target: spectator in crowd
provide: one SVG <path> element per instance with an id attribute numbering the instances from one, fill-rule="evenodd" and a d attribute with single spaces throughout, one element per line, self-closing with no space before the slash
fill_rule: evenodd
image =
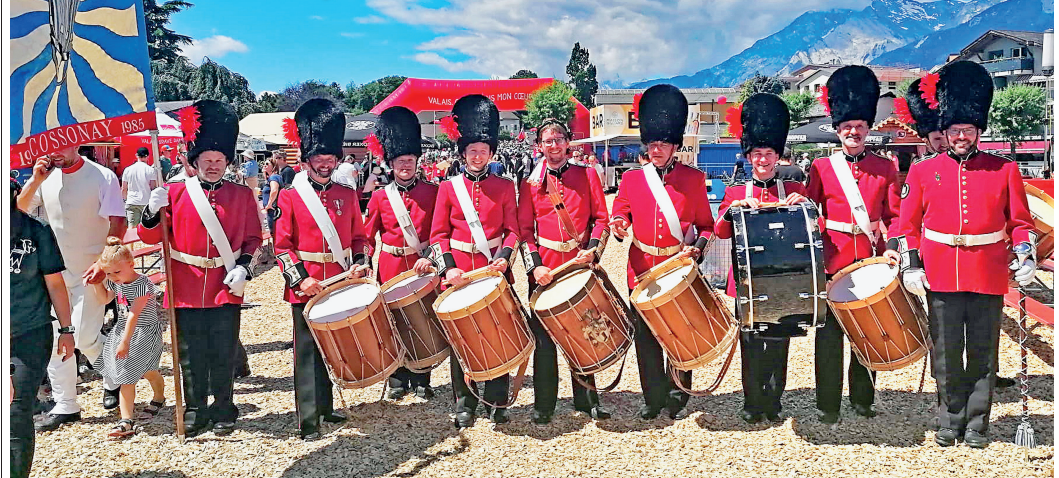
<path id="1" fill-rule="evenodd" d="M 288 164 L 286 160 L 286 155 L 281 151 L 277 151 L 273 153 L 273 157 L 277 160 L 281 168 L 279 173 L 283 181 L 283 186 L 285 187 L 291 185 L 294 178 L 297 173 L 297 171 Z"/>
<path id="2" fill-rule="evenodd" d="M 348 186 L 355 189 L 357 188 L 357 181 L 358 171 L 354 164 L 356 160 L 355 155 L 349 154 L 340 162 L 335 170 L 332 174 L 331 178 L 334 182 Z"/>
<path id="3" fill-rule="evenodd" d="M 792 149 L 786 148 L 783 154 L 779 159 L 775 169 L 778 180 L 783 181 L 796 181 L 804 184 L 806 180 L 805 172 L 797 166 L 793 165 L 791 161 L 792 155 Z"/>
<path id="4" fill-rule="evenodd" d="M 745 164 L 743 155 L 740 153 L 736 153 L 736 162 L 734 167 L 731 182 L 740 182 L 745 181 Z"/>
<path id="5" fill-rule="evenodd" d="M 243 159 L 241 170 L 241 174 L 246 185 L 256 191 L 258 187 L 259 166 L 254 151 L 248 149 L 243 151 L 241 155 Z"/>
<path id="6" fill-rule="evenodd" d="M 122 195 L 125 201 L 126 218 L 129 225 L 133 227 L 137 226 L 140 222 L 149 197 L 150 191 L 157 187 L 157 174 L 154 168 L 147 164 L 149 153 L 147 147 L 142 147 L 137 150 L 137 161 L 124 170 L 122 176 Z"/>
<path id="7" fill-rule="evenodd" d="M 16 478 L 28 478 L 33 459 L 35 444 L 33 412 L 36 406 L 38 388 L 46 374 L 52 354 L 53 341 L 57 342 L 57 359 L 74 364 L 74 341 L 71 328 L 71 307 L 63 274 L 65 267 L 60 249 L 51 228 L 26 214 L 16 207 L 20 186 L 15 180 L 10 179 L 11 203 L 9 220 L 11 245 L 9 271 L 10 296 L 16 299 L 9 304 L 11 375 L 12 393 L 10 407 L 10 476 Z M 57 341 L 51 313 L 53 308 L 58 319 L 59 332 Z"/>
<path id="8" fill-rule="evenodd" d="M 172 154 L 173 156 L 173 149 L 170 145 L 165 145 L 161 147 L 161 152 L 160 165 L 162 172 L 163 178 L 168 178 L 171 172 L 173 165 Z"/>
<path id="9" fill-rule="evenodd" d="M 798 162 L 798 166 L 804 171 L 802 172 L 807 172 L 811 164 L 811 160 L 808 153 L 803 152 L 801 158 Z"/>
<path id="10" fill-rule="evenodd" d="M 186 158 L 186 152 L 182 150 L 176 155 L 177 163 L 171 170 L 170 174 L 166 176 L 166 182 L 175 181 L 181 181 L 189 177 L 198 175 L 195 168 L 189 165 Z"/>
<path id="11" fill-rule="evenodd" d="M 19 210 L 28 211 L 40 205 L 54 233 L 66 267 L 63 276 L 72 309 L 71 318 L 76 346 L 91 364 L 102 352 L 101 330 L 105 304 L 87 290 L 87 285 L 101 282 L 105 276 L 97 261 L 108 236 L 124 237 L 126 227 L 125 209 L 117 179 L 113 172 L 78 155 L 76 147 L 68 147 L 38 160 L 34 166 L 33 173 L 18 198 Z M 81 420 L 81 416 L 76 394 L 77 362 L 53 355 L 47 368 L 55 405 L 35 427 L 40 431 L 54 430 L 63 424 Z M 116 406 L 117 388 L 104 377 L 104 404 Z"/>
<path id="12" fill-rule="evenodd" d="M 504 162 L 501 158 L 494 157 L 493 160 L 489 164 L 489 169 L 490 173 L 500 177 L 506 176 L 506 168 Z"/>
<path id="13" fill-rule="evenodd" d="M 224 173 L 222 179 L 239 184 L 245 185 L 245 181 L 241 171 L 241 166 L 237 160 L 229 162 Z"/>
<path id="14" fill-rule="evenodd" d="M 588 166 L 596 171 L 600 178 L 601 184 L 606 184 L 605 179 L 605 169 L 599 162 L 595 155 L 590 155 L 588 158 Z"/>
<path id="15" fill-rule="evenodd" d="M 261 198 L 262 206 L 266 214 L 270 235 L 274 236 L 275 232 L 275 223 L 277 211 L 277 201 L 279 192 L 283 186 L 283 180 L 279 172 L 279 160 L 277 156 L 273 156 L 266 161 L 264 168 L 264 172 L 266 176 L 266 181 L 261 190 Z"/>

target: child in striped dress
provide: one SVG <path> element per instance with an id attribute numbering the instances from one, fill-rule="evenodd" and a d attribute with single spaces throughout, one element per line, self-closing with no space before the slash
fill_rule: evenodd
<path id="1" fill-rule="evenodd" d="M 105 303 L 117 298 L 118 309 L 117 322 L 105 341 L 103 351 L 97 363 L 102 374 L 113 384 L 120 385 L 119 400 L 121 419 L 108 433 L 108 437 L 115 439 L 124 438 L 134 433 L 133 415 L 136 395 L 136 384 L 142 377 L 149 382 L 154 395 L 140 419 L 155 416 L 165 403 L 164 382 L 158 370 L 162 349 L 162 323 L 159 318 L 155 287 L 148 277 L 135 271 L 131 251 L 121 243 L 121 239 L 113 236 L 107 239 L 107 244 L 99 260 L 100 266 L 106 274 L 106 280 L 95 286 L 96 292 Z"/>

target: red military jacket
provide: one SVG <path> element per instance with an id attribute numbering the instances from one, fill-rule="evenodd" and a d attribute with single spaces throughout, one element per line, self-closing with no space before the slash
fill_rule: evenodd
<path id="1" fill-rule="evenodd" d="M 891 235 L 906 249 L 919 251 L 931 292 L 972 292 L 996 295 L 1005 294 L 1008 290 L 1010 243 L 1003 241 L 979 246 L 952 246 L 923 238 L 924 228 L 941 233 L 965 235 L 1005 231 L 1013 244 L 1029 241 L 1035 246 L 1036 237 L 1021 175 L 1015 162 L 989 154 L 979 152 L 966 161 L 957 161 L 945 153 L 912 165 L 900 194 L 903 198 L 900 216 Z"/>
<path id="2" fill-rule="evenodd" d="M 541 265 L 554 268 L 576 257 L 581 248 L 563 252 L 541 246 L 537 237 L 561 243 L 573 239 L 561 225 L 558 213 L 548 195 L 544 178 L 529 178 L 534 181 L 523 181 L 520 188 L 519 201 L 519 224 L 521 228 L 521 235 L 532 263 L 526 267 Z M 556 171 L 545 167 L 544 174 L 554 175 L 563 204 L 571 217 L 575 233 L 584 234 L 588 237 L 581 237 L 581 246 L 587 248 L 596 247 L 607 228 L 608 214 L 605 196 L 599 177 L 595 170 L 567 162 Z M 539 257 L 539 262 L 534 256 L 535 252 Z"/>
<path id="3" fill-rule="evenodd" d="M 612 216 L 623 218 L 632 225 L 632 233 L 638 241 L 650 246 L 664 248 L 681 244 L 671 233 L 666 221 L 648 186 L 642 168 L 626 172 L 622 177 L 617 196 L 614 201 Z M 695 235 L 700 239 L 696 242 L 701 247 L 713 232 L 714 222 L 708 199 L 705 173 L 675 161 L 668 168 L 659 172 L 664 186 L 673 203 L 681 225 L 681 230 L 686 238 L 691 227 L 695 227 Z M 636 277 L 671 256 L 652 256 L 640 250 L 634 245 L 629 250 L 628 284 L 631 289 L 636 285 Z"/>
<path id="4" fill-rule="evenodd" d="M 414 183 L 407 186 L 396 185 L 423 248 L 429 247 L 433 216 L 439 189 L 438 185 L 417 177 Z M 375 191 L 368 203 L 368 212 L 366 224 L 369 241 L 374 241 L 376 234 L 380 234 L 381 243 L 396 247 L 409 247 L 405 240 L 396 216 L 384 188 Z M 422 255 L 416 254 L 399 257 L 381 250 L 378 262 L 378 277 L 380 282 L 384 282 L 401 273 L 411 269 Z"/>
<path id="5" fill-rule="evenodd" d="M 733 202 L 746 199 L 746 183 L 729 186 L 725 190 L 725 195 L 718 209 L 718 217 L 715 223 L 714 232 L 719 239 L 730 239 L 733 235 L 733 229 L 731 217 L 728 213 Z M 780 202 L 780 197 L 776 178 L 772 178 L 765 181 L 755 179 L 751 180 L 751 197 L 756 198 L 763 203 Z M 802 183 L 795 181 L 783 181 L 784 191 L 788 196 L 794 193 L 806 196 L 806 188 Z M 728 295 L 735 297 L 735 282 L 730 268 L 727 291 Z"/>
<path id="6" fill-rule="evenodd" d="M 880 221 L 888 232 L 899 213 L 897 171 L 891 161 L 867 151 L 858 158 L 846 157 L 872 223 Z M 815 160 L 810 168 L 807 196 L 818 205 L 821 219 L 851 224 L 855 223 L 850 206 L 829 160 L 825 157 Z M 874 251 L 869 237 L 864 234 L 854 234 L 822 228 L 826 273 L 833 274 L 858 260 L 880 255 L 885 249 L 885 243 L 880 226 Z"/>
<path id="7" fill-rule="evenodd" d="M 327 242 L 297 190 L 292 187 L 287 187 L 281 190 L 277 199 L 278 215 L 276 219 L 274 247 L 281 269 L 287 281 L 284 292 L 284 300 L 293 303 L 307 303 L 312 296 L 298 296 L 293 289 L 306 277 L 322 280 L 344 272 L 343 266 L 335 262 L 317 262 L 299 259 L 294 251 L 313 253 L 331 253 Z M 360 195 L 355 189 L 332 181 L 322 185 L 310 179 L 310 183 L 320 199 L 339 236 L 342 248 L 350 248 L 353 262 L 363 262 L 370 259 L 372 253 L 359 206 Z"/>
<path id="8" fill-rule="evenodd" d="M 253 254 L 262 243 L 262 228 L 258 213 L 258 204 L 250 188 L 240 184 L 223 180 L 215 184 L 201 183 L 204 193 L 215 211 L 219 222 L 237 258 L 237 264 L 249 266 Z M 172 260 L 170 273 L 172 277 L 173 290 L 166 290 L 164 306 L 168 308 L 172 302 L 174 308 L 212 308 L 230 304 L 242 304 L 243 298 L 232 294 L 223 281 L 228 271 L 223 267 L 207 269 Z M 181 253 L 206 258 L 219 258 L 220 256 L 187 193 L 183 182 L 175 182 L 168 185 L 169 207 L 162 209 L 169 221 L 170 248 Z M 163 232 L 160 223 L 160 215 L 152 219 L 148 218 L 138 226 L 138 237 L 147 244 L 159 244 L 162 240 Z"/>
<path id="9" fill-rule="evenodd" d="M 432 247 L 437 247 L 446 262 L 445 267 L 458 267 L 466 272 L 489 264 L 487 257 L 483 253 L 476 252 L 472 254 L 452 249 L 450 241 L 455 240 L 470 244 L 474 243 L 469 226 L 454 192 L 452 181 L 461 181 L 466 185 L 470 198 L 482 224 L 487 240 L 502 238 L 501 251 L 494 251 L 494 258 L 503 257 L 510 262 L 510 257 L 518 240 L 517 204 L 514 185 L 512 181 L 491 174 L 486 170 L 479 174 L 465 172 L 440 184 L 432 221 L 431 240 Z M 448 263 L 449 259 L 455 263 Z"/>

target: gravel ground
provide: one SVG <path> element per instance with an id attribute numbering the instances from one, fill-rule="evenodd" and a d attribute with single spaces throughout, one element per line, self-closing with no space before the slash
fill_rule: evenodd
<path id="1" fill-rule="evenodd" d="M 227 438 L 206 434 L 181 444 L 174 435 L 171 363 L 167 348 L 162 360 L 170 405 L 155 419 L 137 423 L 141 431 L 123 442 L 107 442 L 105 434 L 118 415 L 102 410 L 100 381 L 81 385 L 82 422 L 39 435 L 32 477 L 368 477 L 380 476 L 473 477 L 792 476 L 1052 476 L 1054 471 L 1053 329 L 1032 323 L 1029 347 L 1029 411 L 1039 448 L 1028 450 L 1011 444 L 1021 411 L 1018 389 L 1000 390 L 994 398 L 991 432 L 995 442 L 985 451 L 965 447 L 941 448 L 934 444 L 931 424 L 935 387 L 929 375 L 921 392 L 922 361 L 899 371 L 879 374 L 875 419 L 863 419 L 844 408 L 841 422 L 830 427 L 814 418 L 813 335 L 791 341 L 787 388 L 783 398 L 785 422 L 748 426 L 736 416 L 742 404 L 738 353 L 727 377 L 714 396 L 693 399 L 678 420 L 663 418 L 645 422 L 636 416 L 641 400 L 635 357 L 631 353 L 618 389 L 601 397 L 615 418 L 597 422 L 573 411 L 569 378 L 561 371 L 560 401 L 554 421 L 545 427 L 531 423 L 533 392 L 530 378 L 510 414 L 512 422 L 497 427 L 481 417 L 473 428 L 457 433 L 450 417 L 451 388 L 447 363 L 433 372 L 432 383 L 439 396 L 429 402 L 412 397 L 395 402 L 380 399 L 383 385 L 342 393 L 350 420 L 341 426 L 325 426 L 325 438 L 307 443 L 297 438 L 293 398 L 290 306 L 281 300 L 282 278 L 275 268 L 254 279 L 247 288 L 246 301 L 257 305 L 243 312 L 241 337 L 248 350 L 253 375 L 237 381 L 235 398 L 241 412 L 237 432 Z M 1001 343 L 1000 372 L 1013 377 L 1019 366 L 1015 311 L 1006 308 Z M 602 261 L 621 290 L 628 243 L 612 242 Z M 696 374 L 696 387 L 705 387 L 721 367 L 717 363 Z M 141 381 L 138 400 L 142 404 L 150 399 L 149 387 Z M 525 298 L 525 275 L 516 270 L 518 292 Z M 600 383 L 610 382 L 617 370 L 601 373 Z M 1041 276 L 1053 288 L 1051 274 Z M 336 407 L 343 406 L 336 392 Z"/>

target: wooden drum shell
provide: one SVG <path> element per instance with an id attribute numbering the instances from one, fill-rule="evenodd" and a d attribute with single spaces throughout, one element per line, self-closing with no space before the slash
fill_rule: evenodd
<path id="1" fill-rule="evenodd" d="M 422 288 L 411 295 L 385 304 L 392 314 L 398 337 L 406 351 L 405 367 L 417 373 L 429 370 L 441 364 L 449 357 L 451 350 L 449 343 L 433 310 L 432 305 L 437 298 L 440 279 L 435 276 L 426 287 Z M 418 275 L 412 269 L 392 278 L 381 286 L 383 295 L 395 285 L 405 280 Z"/>
<path id="2" fill-rule="evenodd" d="M 1037 239 L 1037 258 L 1039 262 L 1050 258 L 1054 251 L 1054 226 L 1049 221 L 1054 221 L 1054 199 L 1046 191 L 1027 183 L 1025 189 L 1029 201 L 1030 211 L 1033 217 L 1035 229 L 1039 235 Z"/>

